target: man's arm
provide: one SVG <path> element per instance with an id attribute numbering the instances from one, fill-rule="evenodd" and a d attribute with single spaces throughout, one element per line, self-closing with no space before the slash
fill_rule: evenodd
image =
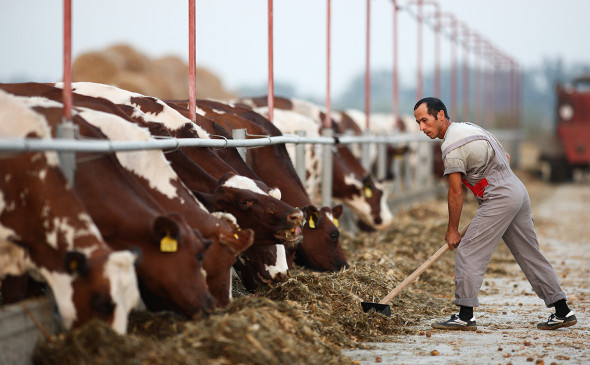
<path id="1" fill-rule="evenodd" d="M 461 239 L 458 228 L 463 204 L 463 193 L 461 177 L 461 172 L 456 172 L 448 175 L 449 179 L 448 181 L 449 185 L 448 194 L 448 204 L 449 218 L 447 232 L 445 238 L 445 240 L 452 251 L 458 246 Z"/>

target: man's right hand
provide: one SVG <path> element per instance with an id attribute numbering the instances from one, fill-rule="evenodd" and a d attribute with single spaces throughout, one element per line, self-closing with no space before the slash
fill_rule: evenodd
<path id="1" fill-rule="evenodd" d="M 461 236 L 458 230 L 456 229 L 448 229 L 445 237 L 445 241 L 447 244 L 450 250 L 453 250 L 459 246 L 461 240 Z"/>

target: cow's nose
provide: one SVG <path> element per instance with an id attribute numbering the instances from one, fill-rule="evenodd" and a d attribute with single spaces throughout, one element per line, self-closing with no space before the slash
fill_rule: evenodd
<path id="1" fill-rule="evenodd" d="M 374 217 L 374 222 L 377 226 L 378 225 L 382 224 L 382 220 L 383 221 L 381 217 L 376 217 L 375 219 Z"/>
<path id="2" fill-rule="evenodd" d="M 303 223 L 304 217 L 303 212 L 299 209 L 297 208 L 289 214 L 286 218 L 287 221 L 298 225 L 302 225 Z"/>

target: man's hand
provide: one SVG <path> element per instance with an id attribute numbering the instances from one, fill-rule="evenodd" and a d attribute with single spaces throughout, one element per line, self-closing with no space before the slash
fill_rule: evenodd
<path id="1" fill-rule="evenodd" d="M 445 241 L 447 244 L 450 250 L 453 250 L 458 247 L 459 243 L 460 245 L 461 237 L 459 231 L 456 229 L 448 229 L 445 237 Z"/>

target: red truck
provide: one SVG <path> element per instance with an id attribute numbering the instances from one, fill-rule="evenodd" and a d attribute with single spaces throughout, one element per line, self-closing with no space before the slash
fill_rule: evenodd
<path id="1" fill-rule="evenodd" d="M 587 169 L 590 165 L 590 74 L 574 78 L 571 83 L 565 85 L 557 84 L 556 89 L 556 96 L 555 137 L 553 142 L 545 147 L 540 157 L 543 177 L 552 182 L 571 180 L 575 169 Z"/>

